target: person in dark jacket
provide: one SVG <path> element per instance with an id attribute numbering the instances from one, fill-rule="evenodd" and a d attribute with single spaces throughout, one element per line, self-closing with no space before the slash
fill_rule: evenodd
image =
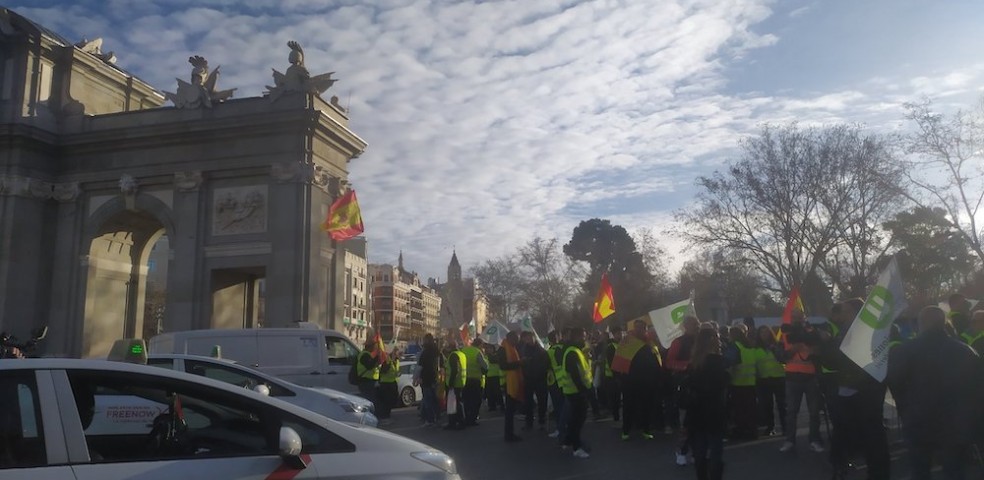
<path id="1" fill-rule="evenodd" d="M 525 420 L 523 430 L 532 430 L 534 421 L 534 412 L 536 417 L 540 429 L 545 431 L 547 418 L 548 404 L 547 372 L 551 368 L 547 352 L 536 340 L 532 332 L 524 331 L 520 337 L 520 356 L 524 359 L 523 372 L 525 399 L 524 405 L 525 409 Z"/>
<path id="2" fill-rule="evenodd" d="M 860 298 L 854 298 L 839 303 L 838 334 L 834 337 L 822 342 L 818 350 L 818 359 L 829 368 L 834 385 L 826 397 L 833 425 L 831 443 L 830 461 L 834 470 L 834 480 L 846 478 L 852 455 L 856 451 L 863 452 L 867 463 L 867 479 L 872 480 L 888 480 L 890 472 L 890 456 L 888 448 L 887 433 L 884 426 L 883 410 L 886 388 L 884 384 L 876 380 L 842 352 L 840 347 L 855 318 L 865 304 Z M 822 339 L 826 333 L 821 332 Z"/>
<path id="3" fill-rule="evenodd" d="M 439 413 L 439 405 L 437 393 L 438 372 L 441 361 L 440 351 L 431 333 L 424 336 L 423 347 L 418 360 L 418 367 L 417 380 L 422 392 L 421 413 L 425 426 L 433 426 L 437 424 Z"/>
<path id="4" fill-rule="evenodd" d="M 897 347 L 888 366 L 888 382 L 892 389 L 903 423 L 903 434 L 906 439 L 913 480 L 930 479 L 934 456 L 942 466 L 944 477 L 950 480 L 960 480 L 966 478 L 966 467 L 971 445 L 975 439 L 975 428 L 980 424 L 981 406 L 984 401 L 984 372 L 979 356 L 969 347 L 946 333 L 947 315 L 938 307 L 930 306 L 922 309 L 918 316 L 919 330 L 918 337 Z"/>
<path id="5" fill-rule="evenodd" d="M 684 421 L 693 455 L 698 480 L 721 480 L 723 473 L 723 443 L 727 424 L 728 388 L 730 384 L 730 376 L 721 352 L 721 341 L 719 333 L 716 329 L 702 329 L 697 333 L 687 373 L 681 391 L 681 403 L 686 412 Z"/>
<path id="6" fill-rule="evenodd" d="M 632 326 L 632 330 L 628 333 L 642 343 L 642 347 L 638 349 L 632 358 L 628 373 L 622 377 L 622 388 L 624 400 L 624 414 L 621 437 L 623 441 L 629 439 L 629 435 L 634 427 L 638 427 L 644 439 L 654 439 L 651 430 L 651 415 L 656 397 L 656 391 L 661 373 L 661 367 L 647 336 L 646 323 L 642 321 L 636 321 Z"/>

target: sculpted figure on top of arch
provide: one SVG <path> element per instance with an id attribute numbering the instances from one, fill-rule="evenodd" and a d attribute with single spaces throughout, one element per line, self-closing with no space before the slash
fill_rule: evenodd
<path id="1" fill-rule="evenodd" d="M 274 102 L 286 93 L 309 93 L 319 95 L 332 86 L 338 80 L 330 78 L 335 72 L 311 76 L 304 64 L 304 53 L 299 43 L 295 41 L 289 41 L 287 45 L 291 50 L 288 60 L 291 65 L 284 74 L 273 68 L 274 86 L 267 86 L 268 91 L 266 93 L 270 98 Z"/>
<path id="2" fill-rule="evenodd" d="M 211 108 L 213 104 L 220 103 L 231 97 L 236 89 L 216 90 L 216 86 L 220 67 L 216 67 L 214 71 L 209 72 L 207 60 L 200 56 L 191 56 L 188 61 L 193 67 L 189 84 L 177 77 L 178 88 L 176 93 L 164 91 L 166 99 L 171 101 L 176 108 Z"/>

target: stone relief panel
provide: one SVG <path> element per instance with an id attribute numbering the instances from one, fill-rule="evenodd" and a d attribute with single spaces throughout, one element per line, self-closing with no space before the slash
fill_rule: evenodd
<path id="1" fill-rule="evenodd" d="M 268 202 L 268 191 L 265 185 L 240 187 L 218 188 L 214 190 L 212 205 L 212 235 L 231 235 L 261 233 L 265 232 L 267 228 Z"/>

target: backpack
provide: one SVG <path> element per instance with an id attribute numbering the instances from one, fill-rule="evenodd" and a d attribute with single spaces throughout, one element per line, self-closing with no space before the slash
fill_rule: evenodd
<path id="1" fill-rule="evenodd" d="M 358 358 L 351 366 L 348 372 L 348 380 L 349 384 L 354 385 L 359 385 L 359 376 L 357 370 L 358 362 Z"/>

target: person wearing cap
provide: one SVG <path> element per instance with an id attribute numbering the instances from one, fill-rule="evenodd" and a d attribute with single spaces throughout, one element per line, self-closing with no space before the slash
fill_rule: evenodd
<path id="1" fill-rule="evenodd" d="M 462 347 L 460 351 L 466 356 L 466 382 L 462 392 L 464 409 L 464 426 L 477 426 L 480 406 L 482 402 L 482 394 L 486 381 L 485 377 L 489 370 L 488 364 L 485 356 L 481 349 L 483 341 L 476 337 L 469 346 Z"/>

